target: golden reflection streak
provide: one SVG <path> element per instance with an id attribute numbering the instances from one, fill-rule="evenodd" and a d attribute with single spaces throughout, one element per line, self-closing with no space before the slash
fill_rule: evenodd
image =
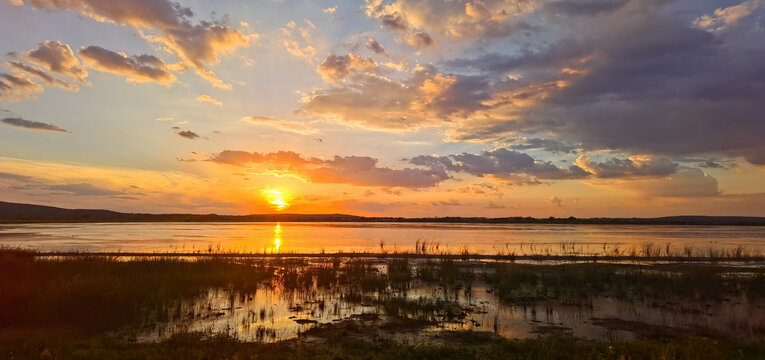
<path id="1" fill-rule="evenodd" d="M 274 252 L 279 252 L 279 251 L 281 244 L 281 239 L 282 231 L 281 227 L 280 222 L 277 222 L 274 229 L 274 241 L 273 239 L 274 247 L 273 245 Z"/>

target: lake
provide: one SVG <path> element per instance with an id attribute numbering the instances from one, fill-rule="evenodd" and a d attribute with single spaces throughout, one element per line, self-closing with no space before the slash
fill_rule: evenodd
<path id="1" fill-rule="evenodd" d="M 362 252 L 413 252 L 416 245 L 426 244 L 430 252 L 460 252 L 464 250 L 481 254 L 606 254 L 639 252 L 649 243 L 663 251 L 669 246 L 670 252 L 679 254 L 689 249 L 695 253 L 706 254 L 709 248 L 724 250 L 741 246 L 757 255 L 765 253 L 765 227 L 729 226 L 693 226 L 569 225 L 525 224 L 445 224 L 423 223 L 54 223 L 40 224 L 16 224 L 0 225 L 0 246 L 17 246 L 45 251 L 103 251 L 148 252 L 176 251 L 193 252 L 224 251 L 268 253 L 287 252 L 307 253 Z"/>

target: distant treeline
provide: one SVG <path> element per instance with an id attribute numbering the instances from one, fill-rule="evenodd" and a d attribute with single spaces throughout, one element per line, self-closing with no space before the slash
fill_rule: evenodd
<path id="1" fill-rule="evenodd" d="M 264 214 L 242 215 L 192 214 L 164 214 L 124 213 L 106 210 L 76 209 L 68 209 L 38 205 L 0 202 L 0 223 L 82 222 L 283 222 L 364 222 L 461 223 L 533 224 L 602 224 L 625 225 L 732 225 L 765 226 L 765 217 L 715 216 L 679 216 L 652 218 L 579 218 L 571 217 L 565 218 L 501 217 L 497 218 L 475 217 L 429 217 L 415 218 L 393 217 L 366 217 L 342 214 Z"/>

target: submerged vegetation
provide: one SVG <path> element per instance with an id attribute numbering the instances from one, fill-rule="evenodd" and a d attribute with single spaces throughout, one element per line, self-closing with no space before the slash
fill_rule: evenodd
<path id="1" fill-rule="evenodd" d="M 206 256 L 190 257 L 158 256 L 106 256 L 95 254 L 54 256 L 21 249 L 0 248 L 0 358 L 93 359 L 128 358 L 241 359 L 343 358 L 347 359 L 470 358 L 492 359 L 573 358 L 589 359 L 652 358 L 761 358 L 765 353 L 765 269 L 758 263 L 733 266 L 720 263 L 572 262 L 549 262 L 477 261 L 471 258 L 450 256 L 390 257 L 381 256 L 267 257 Z M 703 319 L 696 324 L 655 323 L 643 318 L 642 312 L 669 311 Z M 637 317 L 598 317 L 601 299 L 629 306 Z M 732 323 L 705 327 L 699 324 L 730 316 Z M 418 244 L 420 255 L 431 254 L 436 246 Z M 576 308 L 573 323 L 561 315 Z M 274 302 L 284 303 L 285 313 L 274 307 Z M 582 322 L 590 331 L 573 330 Z M 733 320 L 743 316 L 748 323 L 742 325 Z M 515 317 L 505 319 L 498 308 Z M 516 321 L 522 326 L 507 330 Z"/>

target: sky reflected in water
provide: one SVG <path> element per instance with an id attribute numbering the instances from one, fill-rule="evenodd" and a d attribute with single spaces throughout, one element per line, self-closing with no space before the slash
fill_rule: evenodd
<path id="1" fill-rule="evenodd" d="M 76 223 L 72 224 L 25 224 L 0 226 L 0 245 L 29 247 L 47 251 L 65 251 L 69 250 L 143 252 L 174 251 L 195 252 L 221 251 L 281 253 L 294 252 L 304 253 L 367 252 L 413 252 L 416 245 L 425 243 L 432 252 L 457 252 L 467 249 L 472 252 L 484 254 L 511 253 L 520 254 L 570 253 L 583 254 L 639 251 L 646 242 L 679 253 L 689 246 L 695 252 L 706 252 L 708 248 L 727 249 L 742 246 L 749 251 L 762 253 L 765 248 L 765 228 L 756 227 L 706 226 L 642 226 L 507 224 L 425 224 L 403 223 Z"/>

